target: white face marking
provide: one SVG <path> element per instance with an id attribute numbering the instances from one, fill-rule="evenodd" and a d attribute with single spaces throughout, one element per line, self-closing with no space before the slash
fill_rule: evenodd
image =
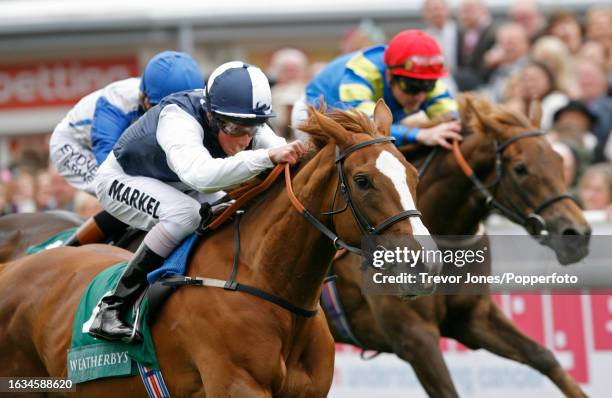
<path id="1" fill-rule="evenodd" d="M 405 211 L 416 209 L 415 203 L 406 181 L 406 167 L 393 155 L 387 151 L 382 151 L 376 161 L 376 166 L 379 171 L 391 180 L 399 195 L 402 207 Z M 413 235 L 431 235 L 427 229 L 423 224 L 420 218 L 416 217 L 411 217 L 410 220 L 413 231 Z"/>

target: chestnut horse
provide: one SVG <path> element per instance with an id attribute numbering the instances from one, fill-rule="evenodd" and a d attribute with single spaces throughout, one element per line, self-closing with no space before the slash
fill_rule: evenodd
<path id="1" fill-rule="evenodd" d="M 521 333 L 502 312 L 489 295 L 430 296 L 407 301 L 391 296 L 364 296 L 361 289 L 362 278 L 356 266 L 360 260 L 351 254 L 337 260 L 332 268 L 338 275 L 337 283 L 338 293 L 354 338 L 363 349 L 392 353 L 410 363 L 424 388 L 431 397 L 458 397 L 439 346 L 440 336 L 453 338 L 472 349 L 482 348 L 501 356 L 530 366 L 545 375 L 568 397 L 585 397 L 580 387 L 562 367 L 549 350 Z M 550 203 L 539 212 L 553 241 L 547 243 L 554 249 L 561 263 L 577 261 L 587 254 L 590 229 L 577 205 L 562 194 L 567 189 L 563 181 L 561 160 L 544 137 L 534 134 L 539 118 L 537 106 L 533 107 L 529 121 L 526 117 L 469 94 L 459 96 L 464 139 L 460 146 L 461 152 L 486 186 L 491 186 L 497 181 L 498 187 L 491 187 L 495 199 L 511 209 L 514 204 L 516 211 L 528 214 L 541 204 Z M 474 235 L 488 212 L 484 197 L 461 170 L 451 152 L 442 151 L 433 160 L 418 184 L 418 207 L 422 210 L 425 224 L 433 235 Z M 554 235 L 576 235 L 579 245 L 568 250 L 555 243 Z M 478 249 L 488 242 L 486 235 L 468 242 L 462 249 Z M 335 328 L 330 321 L 332 332 L 337 342 L 356 344 Z M 496 148 L 509 142 L 500 152 L 502 170 L 496 169 Z M 438 240 L 439 249 L 445 249 L 444 244 Z"/>
<path id="2" fill-rule="evenodd" d="M 300 204 L 290 197 L 280 182 L 276 184 L 263 196 L 249 206 L 241 221 L 240 268 L 238 282 L 256 287 L 311 313 L 317 309 L 324 279 L 335 251 L 334 244 L 347 246 L 356 252 L 362 236 L 363 222 L 379 231 L 404 236 L 411 247 L 421 247 L 411 234 L 427 234 L 415 208 L 417 174 L 388 138 L 392 117 L 384 102 L 378 102 L 373 123 L 362 114 L 337 111 L 326 116 L 312 109 L 303 130 L 314 136 L 318 150 L 302 161 L 292 180 L 288 177 L 287 190 L 292 184 L 299 200 L 311 213 L 296 211 Z M 271 302 L 243 293 L 214 288 L 182 287 L 172 294 L 162 308 L 152 329 L 157 355 L 172 397 L 325 397 L 330 387 L 333 373 L 334 343 L 322 313 L 311 317 L 299 316 Z M 107 267 L 128 258 L 132 254 L 125 250 L 104 245 L 88 245 L 78 248 L 64 247 L 49 250 L 0 265 L 0 376 L 66 376 L 66 355 L 70 343 L 74 313 L 83 292 L 94 276 Z M 188 275 L 224 279 L 230 274 L 233 255 L 233 227 L 226 226 L 197 244 L 186 271 Z M 117 393 L 124 397 L 143 397 L 146 393 L 139 377 L 96 380 L 78 385 L 76 395 L 91 398 Z M 313 221 L 332 204 L 339 179 L 344 180 L 347 196 L 337 199 L 339 206 L 346 200 L 353 211 L 335 215 L 332 221 Z"/>

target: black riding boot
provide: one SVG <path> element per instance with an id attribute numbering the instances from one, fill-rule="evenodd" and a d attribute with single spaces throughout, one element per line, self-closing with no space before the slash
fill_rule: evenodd
<path id="1" fill-rule="evenodd" d="M 96 315 L 88 332 L 91 336 L 110 341 L 123 340 L 129 340 L 134 329 L 121 318 L 132 306 L 148 285 L 146 277 L 148 273 L 162 265 L 164 258 L 158 255 L 142 243 L 129 262 L 113 292 L 108 296 L 103 297 L 98 305 L 99 311 Z M 136 333 L 133 341 L 140 341 L 143 337 Z"/>
<path id="2" fill-rule="evenodd" d="M 63 243 L 63 246 L 70 246 L 77 247 L 87 244 L 100 243 L 104 242 L 107 238 L 114 237 L 122 233 L 127 229 L 128 225 L 117 219 L 105 211 L 102 211 L 86 220 L 77 230 L 74 234 Z"/>

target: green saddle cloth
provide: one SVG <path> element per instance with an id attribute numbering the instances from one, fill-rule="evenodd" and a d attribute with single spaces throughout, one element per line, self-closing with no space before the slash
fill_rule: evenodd
<path id="1" fill-rule="evenodd" d="M 77 231 L 77 226 L 69 229 L 62 231 L 51 237 L 41 243 L 28 247 L 26 251 L 27 255 L 35 254 L 45 250 L 53 248 L 63 246 L 61 245 Z"/>
<path id="2" fill-rule="evenodd" d="M 139 369 L 134 362 L 135 361 L 146 367 L 159 371 L 159 367 L 150 328 L 145 321 L 141 322 L 140 330 L 143 336 L 143 342 L 127 344 L 122 342 L 109 342 L 94 338 L 85 332 L 93 318 L 92 312 L 102 297 L 112 290 L 117 283 L 128 262 L 124 262 L 106 269 L 96 276 L 84 293 L 78 306 L 74 321 L 71 346 L 68 353 L 68 376 L 73 382 L 78 383 L 105 377 L 136 375 Z M 148 303 L 146 298 L 140 306 L 139 319 L 145 320 Z M 129 322 L 133 323 L 134 314 L 130 314 Z"/>
<path id="3" fill-rule="evenodd" d="M 84 331 L 85 326 L 92 318 L 92 312 L 99 302 L 101 298 L 115 287 L 128 262 L 124 262 L 106 269 L 96 276 L 85 291 L 78 306 L 74 321 L 72 338 L 67 361 L 68 376 L 75 384 L 105 377 L 128 376 L 138 374 L 138 368 L 134 362 L 135 361 L 148 368 L 159 371 L 159 366 L 149 325 L 145 321 L 140 323 L 140 331 L 143 336 L 143 342 L 128 344 L 121 342 L 109 342 L 92 337 Z M 75 227 L 63 231 L 36 245 L 30 246 L 27 250 L 28 255 L 38 253 L 45 250 L 61 246 L 64 242 L 73 235 L 77 228 Z M 148 303 L 146 299 L 140 305 L 139 319 L 145 320 L 148 307 Z M 134 314 L 130 314 L 128 320 L 133 324 Z"/>

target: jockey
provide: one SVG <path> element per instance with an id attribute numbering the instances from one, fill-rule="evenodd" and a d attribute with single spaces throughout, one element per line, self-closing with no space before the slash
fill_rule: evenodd
<path id="1" fill-rule="evenodd" d="M 271 94 L 268 80 L 259 68 L 239 61 L 222 64 L 210 76 L 206 89 L 177 93 L 167 97 L 150 110 L 124 133 L 100 168 L 96 181 L 98 198 L 106 211 L 131 226 L 148 231 L 142 243 L 133 256 L 114 290 L 102 299 L 89 331 L 92 336 L 109 340 L 128 339 L 133 330 L 121 317 L 147 287 L 147 273 L 159 267 L 174 248 L 199 227 L 201 202 L 212 203 L 225 195 L 223 190 L 240 184 L 279 163 L 295 163 L 305 152 L 305 145 L 300 141 L 287 144 L 283 138 L 277 136 L 265 122 L 274 115 L 271 106 Z"/>
<path id="2" fill-rule="evenodd" d="M 448 149 L 452 148 L 448 140 L 461 140 L 458 118 L 458 105 L 440 78 L 447 74 L 443 64 L 443 58 L 440 47 L 434 38 L 421 30 L 405 30 L 396 35 L 387 46 L 381 45 L 344 55 L 330 62 L 308 85 L 305 90 L 306 98 L 298 101 L 293 108 L 292 125 L 296 126 L 306 118 L 307 104 L 317 105 L 322 97 L 328 107 L 345 109 L 354 108 L 372 117 L 377 99 L 383 98 L 392 111 L 394 123 L 391 128 L 391 133 L 396 139 L 395 143 L 399 146 L 411 143 L 420 143 L 428 145 L 440 145 Z M 407 117 L 422 110 L 432 120 L 448 120 L 430 128 L 422 129 L 411 127 Z"/>
<path id="3" fill-rule="evenodd" d="M 76 188 L 95 195 L 95 186 L 93 182 L 99 166 L 105 159 L 115 143 L 127 127 L 134 122 L 147 110 L 161 101 L 163 97 L 175 92 L 200 88 L 204 87 L 203 77 L 196 62 L 188 54 L 172 51 L 165 51 L 153 57 L 146 66 L 141 78 L 130 78 L 114 82 L 84 97 L 76 104 L 56 127 L 50 139 L 50 159 L 66 181 Z M 76 246 L 88 243 L 94 243 L 125 229 L 126 225 L 105 212 L 101 212 L 83 224 L 79 231 L 63 245 Z"/>

